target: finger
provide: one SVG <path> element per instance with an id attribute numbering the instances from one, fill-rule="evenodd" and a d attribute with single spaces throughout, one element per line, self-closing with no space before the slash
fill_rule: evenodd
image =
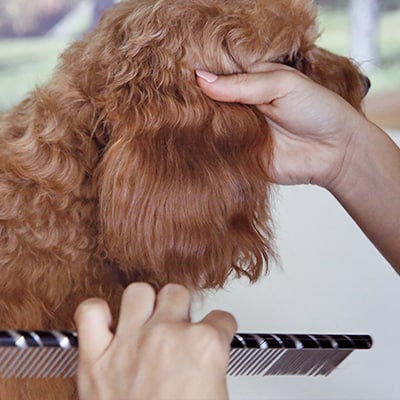
<path id="1" fill-rule="evenodd" d="M 154 318 L 158 321 L 163 320 L 170 320 L 189 321 L 190 317 L 191 295 L 188 289 L 183 286 L 176 284 L 169 284 L 162 288 L 157 297 L 156 306 L 154 314 Z"/>
<path id="2" fill-rule="evenodd" d="M 202 324 L 206 324 L 215 328 L 219 333 L 222 339 L 226 346 L 230 346 L 232 339 L 238 328 L 237 322 L 234 316 L 228 312 L 220 310 L 214 310 L 205 316 L 202 320 L 197 323 Z"/>
<path id="3" fill-rule="evenodd" d="M 108 305 L 104 300 L 98 299 L 89 299 L 80 304 L 75 312 L 74 319 L 77 326 L 79 341 L 79 358 L 81 362 L 91 362 L 98 359 L 105 351 L 109 346 L 113 338 L 113 334 L 110 330 L 112 319 L 111 313 Z"/>
<path id="4" fill-rule="evenodd" d="M 247 72 L 252 73 L 258 73 L 280 71 L 295 71 L 295 68 L 288 66 L 289 65 L 273 62 L 259 62 L 249 66 L 249 67 Z"/>
<path id="5" fill-rule="evenodd" d="M 139 282 L 130 284 L 125 290 L 122 297 L 119 319 L 116 333 L 117 337 L 121 335 L 126 336 L 133 336 L 152 316 L 154 309 L 156 295 L 154 289 L 148 284 Z"/>
<path id="6" fill-rule="evenodd" d="M 298 79 L 298 72 L 285 66 L 281 66 L 266 72 L 259 72 L 247 74 L 239 74 L 223 76 L 217 76 L 201 71 L 195 71 L 198 77 L 197 81 L 203 92 L 215 100 L 227 102 L 237 102 L 246 104 L 257 105 L 268 104 L 281 97 L 287 93 L 295 85 L 294 78 Z"/>

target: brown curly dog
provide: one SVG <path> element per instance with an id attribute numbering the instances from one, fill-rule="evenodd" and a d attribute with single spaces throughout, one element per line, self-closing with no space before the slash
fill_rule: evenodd
<path id="1" fill-rule="evenodd" d="M 99 296 L 110 302 L 116 315 L 122 290 L 130 281 L 145 280 L 158 287 L 169 282 L 181 283 L 193 289 L 221 287 L 229 276 L 246 276 L 253 282 L 266 270 L 273 251 L 269 204 L 271 182 L 267 171 L 273 148 L 266 121 L 254 107 L 215 102 L 204 96 L 196 84 L 195 68 L 222 74 L 242 72 L 263 61 L 273 61 L 291 65 L 341 95 L 358 109 L 365 90 L 365 79 L 349 60 L 316 47 L 315 9 L 312 0 L 125 0 L 106 13 L 96 29 L 66 50 L 50 82 L 34 90 L 23 102 L 0 116 L 0 329 L 73 329 L 73 314 L 77 304 L 88 297 Z M 26 381 L 6 380 L 0 386 L 0 399 L 71 399 L 77 396 L 74 381 L 55 379 Z"/>

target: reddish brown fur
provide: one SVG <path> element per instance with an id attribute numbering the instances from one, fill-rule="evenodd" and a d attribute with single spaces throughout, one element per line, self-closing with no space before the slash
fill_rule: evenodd
<path id="1" fill-rule="evenodd" d="M 100 296 L 111 302 L 115 315 L 122 289 L 133 280 L 147 280 L 158 287 L 168 282 L 178 282 L 196 289 L 222 286 L 230 275 L 246 275 L 252 282 L 259 277 L 273 254 L 269 204 L 270 180 L 267 171 L 273 148 L 266 121 L 254 107 L 214 102 L 204 96 L 196 85 L 194 70 L 199 68 L 222 74 L 248 71 L 261 62 L 274 61 L 291 64 L 349 100 L 355 107 L 359 107 L 363 92 L 359 71 L 347 60 L 315 47 L 315 10 L 310 0 L 134 0 L 120 3 L 106 14 L 97 29 L 65 52 L 51 82 L 33 92 L 20 104 L 0 117 L 0 297 L 1 329 L 73 329 L 72 315 L 78 303 L 89 296 Z M 59 380 L 22 383 L 11 380 L 1 385 L 1 399 L 67 399 L 75 396 L 73 382 Z"/>

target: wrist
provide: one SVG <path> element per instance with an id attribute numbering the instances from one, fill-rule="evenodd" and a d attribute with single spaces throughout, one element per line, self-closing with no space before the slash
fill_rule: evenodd
<path id="1" fill-rule="evenodd" d="M 349 128 L 350 132 L 346 132 L 347 140 L 339 153 L 339 162 L 337 162 L 337 170 L 333 178 L 321 185 L 331 192 L 335 197 L 339 198 L 343 195 L 349 195 L 360 181 L 362 179 L 368 175 L 368 168 L 371 161 L 370 156 L 373 137 L 376 133 L 377 127 L 363 116 L 359 113 L 353 122 L 353 128 Z"/>

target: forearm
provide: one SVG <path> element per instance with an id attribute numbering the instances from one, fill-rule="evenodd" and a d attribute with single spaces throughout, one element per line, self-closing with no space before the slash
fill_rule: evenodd
<path id="1" fill-rule="evenodd" d="M 370 122 L 365 120 L 349 147 L 345 163 L 338 177 L 329 189 L 382 254 L 400 275 L 400 151 L 396 144 L 380 129 Z"/>

